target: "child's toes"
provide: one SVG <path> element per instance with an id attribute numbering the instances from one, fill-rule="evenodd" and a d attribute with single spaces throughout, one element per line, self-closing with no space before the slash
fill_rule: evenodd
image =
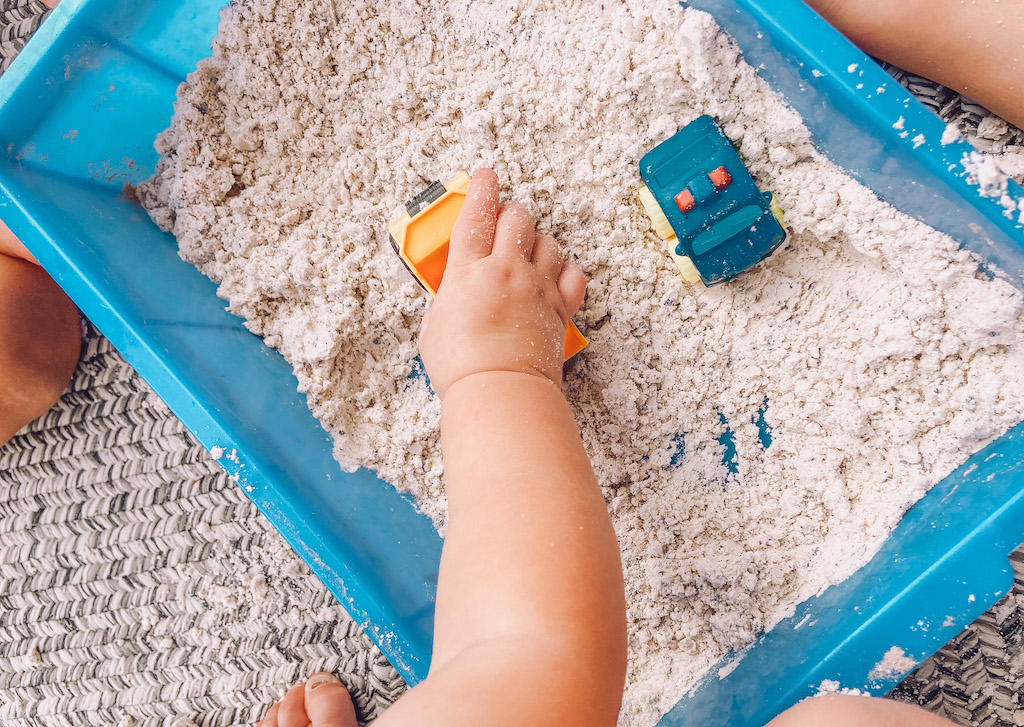
<path id="1" fill-rule="evenodd" d="M 352 701 L 346 689 L 333 674 L 322 672 L 312 676 L 305 684 L 305 711 L 312 727 L 357 727 L 357 722 Z"/>
<path id="2" fill-rule="evenodd" d="M 259 724 L 259 727 L 277 727 L 277 716 L 280 706 L 280 702 L 276 702 L 271 708 L 269 708 L 263 719 Z"/>
<path id="3" fill-rule="evenodd" d="M 284 698 L 276 705 L 276 722 L 269 722 L 273 708 L 264 721 L 263 727 L 306 727 L 310 722 L 304 706 L 304 686 L 300 684 L 289 689 Z"/>

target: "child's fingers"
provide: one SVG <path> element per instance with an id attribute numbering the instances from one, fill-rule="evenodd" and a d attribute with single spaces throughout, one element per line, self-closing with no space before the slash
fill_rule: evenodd
<path id="1" fill-rule="evenodd" d="M 449 249 L 449 262 L 470 262 L 490 255 L 495 235 L 499 206 L 498 202 L 499 196 L 497 175 L 491 169 L 481 169 L 474 175 L 469 187 L 463 207 L 453 229 Z"/>
<path id="2" fill-rule="evenodd" d="M 587 277 L 579 267 L 572 263 L 565 263 L 557 282 L 557 287 L 565 305 L 569 316 L 572 317 L 583 303 L 586 291 Z"/>
<path id="3" fill-rule="evenodd" d="M 535 247 L 533 253 L 533 262 L 541 273 L 551 280 L 557 280 L 563 267 L 563 260 L 554 237 L 539 235 L 536 239 Z"/>
<path id="4" fill-rule="evenodd" d="M 493 253 L 506 256 L 521 256 L 527 260 L 531 259 L 536 240 L 534 222 L 528 211 L 520 203 L 510 202 L 502 207 L 498 215 L 497 224 L 494 238 Z"/>

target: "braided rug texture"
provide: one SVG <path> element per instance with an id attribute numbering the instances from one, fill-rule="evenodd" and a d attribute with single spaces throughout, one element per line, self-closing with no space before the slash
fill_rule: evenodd
<path id="1" fill-rule="evenodd" d="M 0 726 L 115 725 L 214 726 L 255 723 L 286 688 L 316 669 L 336 672 L 351 690 L 361 719 L 372 719 L 406 690 L 403 681 L 371 642 L 210 457 L 103 337 L 87 325 L 82 358 L 71 387 L 58 405 L 0 450 Z M 1024 725 L 1024 546 L 1011 557 L 1017 574 L 1013 591 L 911 675 L 889 696 L 914 703 L 968 727 L 1017 727 Z M 1024 134 L 951 90 L 891 67 L 891 73 L 934 110 L 989 151 L 1024 143 Z M 46 14 L 39 0 L 0 0 L 0 72 L 7 67 Z"/>
<path id="2" fill-rule="evenodd" d="M 960 725 L 982 727 L 1019 727 L 1024 724 L 1024 547 L 1020 547 L 1010 556 L 1016 578 L 1011 592 L 932 657 L 927 660 L 888 696 L 917 704 Z"/>
<path id="3" fill-rule="evenodd" d="M 6 70 L 13 59 L 24 46 L 28 39 L 45 17 L 48 9 L 40 0 L 0 0 L 0 73 Z"/>
<path id="4" fill-rule="evenodd" d="M 11 727 L 34 725 L 225 725 L 255 723 L 284 690 L 315 670 L 333 671 L 349 686 L 361 718 L 373 718 L 405 690 L 404 683 L 375 646 L 214 461 L 102 336 L 89 326 L 73 384 L 57 406 L 0 450 L 0 724 Z"/>
<path id="5" fill-rule="evenodd" d="M 1010 124 L 956 91 L 930 80 L 906 71 L 886 62 L 879 61 L 882 67 L 896 80 L 945 121 L 955 127 L 982 151 L 998 153 L 1009 146 L 1024 146 L 1024 131 Z"/>

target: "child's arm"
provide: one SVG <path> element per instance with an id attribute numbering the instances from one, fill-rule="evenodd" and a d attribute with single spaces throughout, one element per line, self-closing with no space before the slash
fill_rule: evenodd
<path id="1" fill-rule="evenodd" d="M 452 239 L 446 273 L 421 338 L 421 352 L 433 386 L 443 400 L 441 425 L 450 518 L 439 579 L 432 666 L 428 678 L 396 703 L 377 723 L 382 727 L 442 725 L 446 727 L 492 725 L 615 725 L 625 673 L 626 630 L 620 555 L 607 510 L 567 404 L 560 391 L 565 326 L 584 298 L 585 280 L 576 266 L 564 265 L 553 239 L 535 235 L 532 219 L 519 204 L 498 205 L 497 177 L 488 170 L 476 174 Z"/>

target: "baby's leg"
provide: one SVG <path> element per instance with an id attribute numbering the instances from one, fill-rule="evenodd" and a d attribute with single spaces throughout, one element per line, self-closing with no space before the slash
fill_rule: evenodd
<path id="1" fill-rule="evenodd" d="M 0 255 L 4 255 L 15 258 L 18 258 L 38 265 L 37 261 L 27 249 L 2 221 L 0 221 Z"/>
<path id="2" fill-rule="evenodd" d="M 1024 23 L 1024 0 L 887 0 L 805 0 L 865 51 L 905 69 L 953 88 L 1018 126 L 1024 127 L 1024 38 L 1021 33 Z"/>
<path id="3" fill-rule="evenodd" d="M 308 681 L 292 688 L 287 692 L 283 699 L 270 708 L 259 727 L 357 727 L 357 722 L 352 702 L 346 689 L 332 674 L 322 672 L 312 675 Z"/>
<path id="4" fill-rule="evenodd" d="M 25 250 L 0 222 L 0 447 L 4 444 L 22 427 L 43 414 L 58 400 L 71 378 L 79 357 L 81 332 L 78 311 L 73 303 L 37 264 L 11 254 Z"/>
<path id="5" fill-rule="evenodd" d="M 813 698 L 797 704 L 769 723 L 768 727 L 820 727 L 824 725 L 831 727 L 953 727 L 952 723 L 929 713 L 919 707 L 890 700 L 858 696 L 834 695 Z"/>

